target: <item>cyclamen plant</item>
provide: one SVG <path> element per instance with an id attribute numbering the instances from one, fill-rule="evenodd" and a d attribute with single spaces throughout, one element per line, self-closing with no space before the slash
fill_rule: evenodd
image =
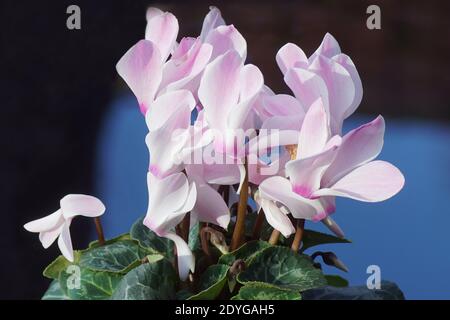
<path id="1" fill-rule="evenodd" d="M 276 61 L 293 95 L 276 94 L 265 84 L 262 73 L 255 65 L 246 64 L 247 42 L 233 25 L 226 25 L 218 8 L 211 7 L 204 21 L 200 36 L 183 38 L 177 43 L 178 21 L 173 14 L 154 8 L 148 10 L 145 38 L 132 47 L 118 62 L 117 71 L 134 93 L 149 130 L 146 141 L 151 155 L 147 176 L 149 199 L 147 214 L 133 225 L 128 233 L 105 242 L 98 217 L 105 212 L 105 206 L 95 197 L 84 195 L 68 195 L 61 200 L 59 209 L 53 214 L 25 225 L 26 230 L 39 233 L 41 244 L 47 249 L 57 238 L 62 254 L 44 270 L 44 276 L 54 279 L 43 299 L 257 299 L 402 298 L 402 292 L 394 285 L 384 281 L 381 290 L 372 291 L 365 288 L 347 288 L 348 282 L 339 276 L 324 274 L 321 264 L 314 260 L 320 256 L 325 264 L 346 271 L 347 267 L 334 253 L 318 251 L 308 255 L 309 249 L 321 244 L 350 242 L 330 215 L 336 211 L 335 196 L 369 202 L 383 201 L 397 194 L 404 186 L 404 177 L 398 169 L 389 163 L 375 159 L 382 149 L 385 124 L 382 116 L 343 135 L 342 122 L 356 110 L 362 99 L 362 84 L 355 66 L 330 34 L 326 34 L 318 49 L 309 58 L 296 44 L 288 43 L 277 52 Z M 73 251 L 69 230 L 72 219 L 79 215 L 95 218 L 99 239 L 80 251 Z M 335 235 L 305 229 L 306 221 L 321 222 Z M 68 266 L 75 266 L 76 273 L 68 272 Z"/>

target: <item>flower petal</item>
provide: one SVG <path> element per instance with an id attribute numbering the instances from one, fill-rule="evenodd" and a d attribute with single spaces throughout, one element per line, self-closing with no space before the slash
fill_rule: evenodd
<path id="1" fill-rule="evenodd" d="M 323 204 L 318 200 L 311 200 L 300 196 L 292 191 L 292 186 L 288 179 L 278 176 L 274 176 L 265 180 L 260 184 L 259 189 L 261 198 L 278 202 L 288 208 L 288 209 L 295 218 L 299 219 L 301 218 L 311 220 L 318 216 L 326 215 L 324 211 Z"/>
<path id="2" fill-rule="evenodd" d="M 167 238 L 174 241 L 176 247 L 177 255 L 177 262 L 180 280 L 185 281 L 189 275 L 189 271 L 194 272 L 195 270 L 195 260 L 194 256 L 187 243 L 180 237 L 174 233 L 169 232 L 163 235 L 163 237 Z"/>
<path id="3" fill-rule="evenodd" d="M 211 44 L 213 47 L 213 52 L 211 57 L 211 61 L 215 59 L 219 56 L 231 50 L 238 52 L 242 59 L 242 61 L 245 61 L 247 52 L 247 45 L 246 41 L 239 31 L 232 25 L 223 26 L 219 26 L 210 32 L 206 38 L 205 42 Z"/>
<path id="4" fill-rule="evenodd" d="M 144 40 L 141 40 L 135 45 L 121 58 L 116 67 L 117 71 L 133 92 L 137 99 L 142 113 L 144 114 L 150 106 L 159 87 L 162 77 L 162 68 L 161 55 L 157 47 L 152 42 Z"/>
<path id="5" fill-rule="evenodd" d="M 154 102 L 151 109 L 146 113 L 146 121 L 149 131 L 154 131 L 159 129 L 165 125 L 168 121 L 170 119 L 178 112 L 185 112 L 189 113 L 189 121 L 190 119 L 190 112 L 194 109 L 196 104 L 195 100 L 190 91 L 186 90 L 179 90 L 168 92 L 158 97 Z M 178 118 L 181 120 L 187 116 Z"/>
<path id="6" fill-rule="evenodd" d="M 308 59 L 302 49 L 296 45 L 292 43 L 287 43 L 281 48 L 279 50 L 276 55 L 276 60 L 279 67 L 284 76 L 288 70 L 295 67 L 307 68 L 309 64 Z"/>
<path id="7" fill-rule="evenodd" d="M 212 46 L 208 44 L 203 44 L 198 38 L 195 41 L 186 53 L 182 56 L 178 58 L 172 57 L 164 66 L 162 82 L 161 83 L 161 92 L 171 91 L 185 88 L 197 92 L 200 79 L 200 75 L 206 66 L 210 59 L 212 51 Z M 183 37 L 179 47 L 183 46 L 186 41 Z"/>
<path id="8" fill-rule="evenodd" d="M 61 199 L 60 203 L 62 212 L 65 219 L 80 215 L 88 217 L 96 217 L 100 216 L 104 213 L 106 209 L 103 203 L 97 198 L 89 195 L 75 194 L 70 194 Z"/>
<path id="9" fill-rule="evenodd" d="M 30 222 L 25 224 L 24 227 L 27 231 L 36 233 L 39 232 L 44 232 L 49 231 L 59 226 L 64 222 L 64 218 L 63 218 L 61 209 L 58 209 L 57 211 L 47 216 Z"/>
<path id="10" fill-rule="evenodd" d="M 363 125 L 351 131 L 344 136 L 335 159 L 325 173 L 323 179 L 323 186 L 328 187 L 336 182 L 345 175 L 355 168 L 376 158 L 381 151 L 383 144 L 383 140 L 385 128 L 385 123 L 382 116 L 378 116 L 376 119 L 369 123 Z"/>
<path id="11" fill-rule="evenodd" d="M 372 161 L 355 169 L 346 175 L 329 188 L 322 189 L 313 194 L 316 196 L 323 196 L 325 195 L 346 197 L 365 202 L 376 202 L 383 201 L 395 195 L 403 188 L 404 182 L 404 178 L 402 174 L 396 167 L 389 163 L 382 161 Z"/>
<path id="12" fill-rule="evenodd" d="M 148 19 L 145 34 L 145 39 L 154 43 L 158 48 L 161 55 L 161 62 L 165 61 L 173 49 L 175 44 L 179 29 L 178 21 L 176 17 L 172 14 L 168 12 L 163 13 L 158 15 L 147 15 Z"/>
<path id="13" fill-rule="evenodd" d="M 297 159 L 306 158 L 321 153 L 324 149 L 326 144 L 330 137 L 327 114 L 325 108 L 321 99 L 318 99 L 309 109 L 304 118 L 299 137 Z"/>
<path id="14" fill-rule="evenodd" d="M 311 198 L 313 193 L 319 189 L 321 185 L 321 179 L 323 174 L 335 157 L 338 149 L 336 145 L 319 154 L 306 158 L 289 161 L 286 165 L 286 174 L 290 179 L 293 186 L 293 191 L 298 194 L 306 198 Z"/>
<path id="15" fill-rule="evenodd" d="M 65 258 L 71 262 L 74 262 L 73 250 L 70 232 L 70 220 L 65 222 L 62 228 L 61 233 L 58 239 L 58 246 L 61 252 Z"/>
<path id="16" fill-rule="evenodd" d="M 341 50 L 339 45 L 337 41 L 330 33 L 326 33 L 319 47 L 318 48 L 310 58 L 310 61 L 314 60 L 314 58 L 318 55 L 322 55 L 328 58 L 331 58 L 341 53 Z"/>
<path id="17" fill-rule="evenodd" d="M 266 199 L 261 199 L 260 202 L 261 207 L 263 210 L 268 223 L 275 229 L 281 232 L 284 237 L 287 237 L 296 231 L 290 219 L 276 206 L 274 202 Z"/>
<path id="18" fill-rule="evenodd" d="M 322 99 L 323 103 L 326 108 L 327 114 L 329 111 L 329 97 L 327 85 L 320 75 L 308 70 L 300 68 L 293 68 L 288 70 L 284 77 L 284 80 L 300 103 L 304 108 L 306 112 L 310 106 L 320 98 Z"/>
<path id="19" fill-rule="evenodd" d="M 43 232 L 40 232 L 39 236 L 39 240 L 41 241 L 42 246 L 46 249 L 51 246 L 61 233 L 64 223 L 63 223 L 59 226 L 58 226 L 51 230 Z"/>
<path id="20" fill-rule="evenodd" d="M 346 69 L 350 75 L 352 79 L 355 89 L 355 94 L 354 99 L 350 107 L 346 110 L 344 114 L 344 118 L 346 118 L 353 114 L 360 104 L 362 100 L 363 94 L 363 90 L 362 83 L 355 65 L 354 64 L 350 57 L 344 54 L 339 54 L 331 58 L 336 61 Z"/>
<path id="21" fill-rule="evenodd" d="M 199 98 L 205 110 L 205 117 L 212 129 L 226 130 L 228 115 L 232 107 L 236 105 L 238 101 L 240 92 L 240 70 L 242 66 L 242 59 L 236 51 L 230 51 L 215 60 L 207 66 L 202 77 L 199 89 Z"/>
<path id="22" fill-rule="evenodd" d="M 264 95 L 262 99 L 262 105 L 266 114 L 272 116 L 285 116 L 300 115 L 304 116 L 305 113 L 304 108 L 300 102 L 295 98 L 289 95 L 285 94 L 279 94 L 277 95 Z"/>
<path id="23" fill-rule="evenodd" d="M 195 184 L 189 185 L 187 178 L 183 173 L 176 173 L 168 176 L 162 179 L 158 179 L 149 172 L 147 176 L 147 181 L 149 192 L 149 204 L 146 216 L 144 220 L 144 224 L 156 233 L 160 235 L 168 231 L 183 219 L 185 213 L 189 211 L 193 208 L 197 194 Z"/>
<path id="24" fill-rule="evenodd" d="M 199 196 L 192 211 L 193 214 L 197 215 L 199 221 L 215 224 L 227 230 L 228 225 L 230 221 L 230 214 L 229 209 L 227 205 L 220 194 L 216 190 L 210 186 L 206 184 L 202 184 L 198 186 L 198 192 Z"/>
<path id="25" fill-rule="evenodd" d="M 221 15 L 221 13 L 219 9 L 213 6 L 210 6 L 210 10 L 206 16 L 203 22 L 201 33 L 199 38 L 200 38 L 203 43 L 211 32 L 213 30 L 219 26 L 225 25 L 225 22 Z"/>
<path id="26" fill-rule="evenodd" d="M 264 79 L 262 74 L 258 67 L 249 63 L 241 68 L 240 81 L 240 99 L 239 103 L 233 110 L 229 115 L 228 122 L 228 127 L 234 129 L 247 129 L 242 127 L 247 118 L 251 108 L 254 101 L 257 97 L 258 93 L 262 90 L 264 83 Z"/>
<path id="27" fill-rule="evenodd" d="M 328 94 L 329 110 L 331 117 L 330 121 L 332 134 L 340 134 L 342 129 L 342 123 L 351 108 L 354 101 L 356 93 L 354 84 L 351 76 L 347 70 L 342 65 L 335 61 L 319 54 L 312 62 L 308 70 L 314 72 L 322 78 L 326 84 Z"/>

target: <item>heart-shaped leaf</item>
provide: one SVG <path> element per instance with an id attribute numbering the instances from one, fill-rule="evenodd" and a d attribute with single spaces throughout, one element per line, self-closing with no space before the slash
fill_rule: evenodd
<path id="1" fill-rule="evenodd" d="M 166 259 L 162 259 L 153 263 L 146 263 L 132 270 L 127 274 L 123 278 L 120 282 L 111 299 L 116 300 L 169 300 L 175 298 L 177 281 L 177 275 L 171 263 Z"/>
<path id="2" fill-rule="evenodd" d="M 212 300 L 218 297 L 226 283 L 227 275 L 229 268 L 230 267 L 226 265 L 218 264 L 209 267 L 201 276 L 199 280 L 199 293 L 192 296 L 187 300 Z"/>
<path id="3" fill-rule="evenodd" d="M 59 281 L 55 280 L 53 280 L 42 298 L 42 300 L 70 300 L 70 298 L 69 297 L 65 295 L 60 286 Z"/>
<path id="4" fill-rule="evenodd" d="M 107 272 L 98 272 L 85 268 L 80 267 L 76 265 L 72 265 L 72 266 L 61 272 L 59 278 L 59 283 L 62 291 L 72 300 L 100 300 L 109 299 L 113 293 L 116 287 L 119 283 L 122 277 L 121 275 Z"/>
<path id="5" fill-rule="evenodd" d="M 142 217 L 136 221 L 131 228 L 130 233 L 131 238 L 138 241 L 141 246 L 147 248 L 152 249 L 162 254 L 166 257 L 169 258 L 173 257 L 174 246 L 172 241 L 168 239 L 161 237 L 157 235 L 143 224 L 144 217 Z"/>
<path id="6" fill-rule="evenodd" d="M 279 288 L 268 284 L 262 283 L 249 283 L 241 288 L 237 296 L 232 297 L 232 300 L 301 300 L 301 296 L 299 292 Z"/>
<path id="7" fill-rule="evenodd" d="M 242 259 L 248 265 L 252 259 L 262 250 L 269 247 L 271 245 L 267 242 L 263 241 L 250 241 L 240 247 L 234 251 L 230 253 L 223 255 L 219 258 L 218 263 L 221 264 L 232 265 L 236 259 Z"/>
<path id="8" fill-rule="evenodd" d="M 124 273 L 141 264 L 141 260 L 149 254 L 154 252 L 147 249 L 141 248 L 137 242 L 130 240 L 121 240 L 116 242 L 93 248 L 83 254 L 79 260 L 79 264 L 81 267 L 85 267 L 94 271 L 101 271 L 119 273 Z"/>
<path id="9" fill-rule="evenodd" d="M 262 282 L 271 284 L 278 287 L 298 291 L 303 291 L 309 289 L 323 286 L 327 284 L 324 276 L 320 270 L 314 267 L 309 257 L 298 254 L 286 247 L 274 246 L 265 249 L 258 253 L 252 260 L 245 270 L 238 275 L 237 280 L 244 285 L 250 282 Z"/>

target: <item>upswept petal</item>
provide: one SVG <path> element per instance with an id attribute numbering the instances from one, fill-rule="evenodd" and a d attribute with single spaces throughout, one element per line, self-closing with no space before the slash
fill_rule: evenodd
<path id="1" fill-rule="evenodd" d="M 158 48 L 161 55 L 161 62 L 165 62 L 170 54 L 174 48 L 179 29 L 178 20 L 173 14 L 168 12 L 165 12 L 161 14 L 152 15 L 147 14 L 147 24 L 145 32 L 145 39 L 154 43 Z"/>
<path id="2" fill-rule="evenodd" d="M 205 117 L 211 128 L 222 130 L 226 130 L 228 115 L 232 107 L 236 105 L 238 101 L 240 92 L 240 70 L 242 66 L 242 60 L 237 51 L 230 51 L 215 60 L 206 67 L 200 83 L 199 92 L 199 98 L 205 110 Z"/>
<path id="3" fill-rule="evenodd" d="M 191 212 L 196 215 L 199 221 L 215 224 L 227 230 L 228 225 L 230 221 L 230 214 L 229 209 L 227 205 L 222 197 L 215 189 L 208 185 L 206 183 L 198 185 L 198 194 L 199 196 L 195 205 Z"/>
<path id="4" fill-rule="evenodd" d="M 363 89 L 361 80 L 356 67 L 350 57 L 344 54 L 339 54 L 331 58 L 336 61 L 340 64 L 347 70 L 351 77 L 355 88 L 355 94 L 354 99 L 350 106 L 344 114 L 344 118 L 346 118 L 353 114 L 360 104 L 362 100 L 363 94 Z"/>
<path id="5" fill-rule="evenodd" d="M 65 258 L 71 262 L 74 262 L 73 249 L 70 232 L 70 220 L 69 220 L 64 223 L 64 224 L 62 228 L 61 233 L 58 239 L 58 246 L 61 252 Z"/>
<path id="6" fill-rule="evenodd" d="M 221 13 L 219 9 L 213 6 L 210 6 L 210 10 L 206 16 L 203 22 L 201 33 L 199 38 L 200 38 L 202 42 L 204 42 L 208 36 L 211 32 L 211 31 L 220 26 L 225 25 L 225 22 L 221 15 Z"/>
<path id="7" fill-rule="evenodd" d="M 346 197 L 365 202 L 376 202 L 383 201 L 395 195 L 403 188 L 404 182 L 404 178 L 401 172 L 394 166 L 388 162 L 380 161 L 372 161 L 361 166 L 355 169 L 343 177 L 334 184 L 328 188 L 321 189 L 314 193 L 314 196 L 339 196 Z"/>
<path id="8" fill-rule="evenodd" d="M 58 209 L 58 210 L 51 214 L 47 216 L 30 222 L 25 224 L 24 227 L 27 231 L 36 233 L 39 232 L 43 232 L 50 231 L 60 226 L 64 221 L 64 217 L 63 217 L 61 209 Z"/>
<path id="9" fill-rule="evenodd" d="M 381 151 L 383 144 L 383 140 L 385 128 L 385 122 L 383 116 L 379 116 L 371 122 L 363 125 L 347 133 L 343 138 L 336 157 L 333 162 L 324 174 L 322 182 L 324 187 L 328 187 L 335 183 L 338 180 L 355 168 L 376 158 Z"/>
<path id="10" fill-rule="evenodd" d="M 331 132 L 334 134 L 340 134 L 342 129 L 342 124 L 346 114 L 348 114 L 350 109 L 355 99 L 356 92 L 353 80 L 350 74 L 342 65 L 335 61 L 319 54 L 312 62 L 308 70 L 314 72 L 323 79 L 326 85 L 328 93 L 329 105 Z"/>
<path id="11" fill-rule="evenodd" d="M 80 215 L 88 217 L 96 217 L 100 216 L 104 213 L 106 209 L 103 203 L 97 198 L 89 195 L 75 194 L 70 194 L 61 199 L 60 203 L 62 212 L 65 219 L 68 219 Z"/>
<path id="12" fill-rule="evenodd" d="M 154 131 L 159 129 L 165 125 L 174 115 L 180 112 L 185 114 L 183 117 L 177 117 L 183 124 L 179 127 L 185 127 L 185 122 L 186 114 L 189 113 L 190 118 L 190 112 L 195 108 L 196 102 L 190 91 L 186 90 L 178 90 L 174 91 L 168 92 L 158 97 L 154 102 L 151 109 L 145 114 L 146 121 L 149 131 Z"/>
<path id="13" fill-rule="evenodd" d="M 265 113 L 268 116 L 281 116 L 304 115 L 305 114 L 305 110 L 299 100 L 289 95 L 285 94 L 279 94 L 277 95 L 264 95 L 262 98 L 261 103 Z"/>
<path id="14" fill-rule="evenodd" d="M 234 107 L 232 111 L 229 115 L 228 122 L 228 127 L 234 129 L 242 129 L 245 122 L 247 118 L 253 103 L 262 89 L 264 84 L 264 79 L 262 74 L 258 67 L 251 64 L 247 64 L 241 68 L 240 75 L 240 87 L 239 104 Z"/>
<path id="15" fill-rule="evenodd" d="M 296 45 L 292 43 L 287 43 L 281 48 L 279 50 L 276 55 L 276 62 L 284 76 L 288 70 L 295 67 L 307 68 L 309 64 L 307 57 L 301 48 Z"/>
<path id="16" fill-rule="evenodd" d="M 39 236 L 39 240 L 41 241 L 42 246 L 46 249 L 51 246 L 61 233 L 64 226 L 64 219 L 60 226 L 58 226 L 51 230 L 43 232 L 40 232 Z"/>
<path id="17" fill-rule="evenodd" d="M 146 143 L 150 153 L 150 160 L 149 171 L 156 176 L 161 178 L 177 171 L 183 166 L 182 160 L 183 155 L 182 151 L 189 140 L 190 134 L 189 130 L 191 111 L 190 106 L 184 105 L 171 115 L 168 119 L 158 130 L 150 131 L 146 137 Z"/>
<path id="18" fill-rule="evenodd" d="M 152 103 L 161 81 L 162 77 L 162 69 L 163 65 L 161 61 L 161 55 L 158 48 L 151 41 L 141 40 L 124 54 L 125 55 L 118 61 L 116 68 L 118 73 L 124 80 L 133 92 L 138 101 L 141 112 L 145 115 L 146 112 Z"/>
<path id="19" fill-rule="evenodd" d="M 306 158 L 321 153 L 324 149 L 330 137 L 328 117 L 323 104 L 322 99 L 319 98 L 309 109 L 305 116 L 300 132 L 298 144 L 297 159 Z"/>
<path id="20" fill-rule="evenodd" d="M 221 25 L 216 28 L 210 32 L 206 38 L 205 42 L 211 44 L 213 47 L 213 52 L 211 58 L 213 60 L 231 50 L 238 52 L 243 61 L 245 61 L 247 52 L 247 44 L 245 39 L 237 29 L 232 25 Z"/>
<path id="21" fill-rule="evenodd" d="M 182 173 L 176 173 L 161 179 L 159 179 L 149 172 L 147 175 L 147 181 L 149 193 L 149 204 L 147 214 L 144 220 L 144 224 L 156 233 L 161 234 L 170 229 L 163 228 L 171 221 L 177 219 L 193 207 L 192 199 L 196 194 L 195 185 L 190 187 L 186 176 Z"/>
<path id="22" fill-rule="evenodd" d="M 265 199 L 261 199 L 260 202 L 261 208 L 263 209 L 267 222 L 275 229 L 281 232 L 284 237 L 287 237 L 296 231 L 291 221 L 286 214 L 285 214 L 277 207 L 273 201 Z"/>
<path id="23" fill-rule="evenodd" d="M 310 58 L 310 62 L 315 59 L 318 55 L 322 55 L 328 58 L 331 58 L 341 53 L 341 50 L 339 45 L 337 41 L 330 33 L 326 33 L 320 45 Z"/>
<path id="24" fill-rule="evenodd" d="M 311 71 L 305 69 L 299 68 L 290 68 L 284 77 L 284 81 L 292 91 L 298 100 L 304 108 L 306 112 L 310 106 L 319 98 L 321 98 L 328 114 L 329 112 L 329 95 L 326 83 L 321 77 L 321 76 Z"/>
<path id="25" fill-rule="evenodd" d="M 186 53 L 178 58 L 173 57 L 164 65 L 163 76 L 160 88 L 162 93 L 185 88 L 190 90 L 197 91 L 200 79 L 197 80 L 209 61 L 212 53 L 212 46 L 208 44 L 203 44 L 198 38 L 195 41 Z M 184 45 L 185 39 L 184 37 L 180 45 L 180 46 Z M 190 83 L 195 81 L 195 84 Z"/>
<path id="26" fill-rule="evenodd" d="M 171 240 L 174 241 L 177 253 L 177 261 L 178 269 L 180 280 L 185 281 L 189 275 L 189 271 L 194 272 L 195 270 L 195 260 L 194 256 L 187 243 L 179 236 L 172 232 L 168 232 L 162 236 Z"/>

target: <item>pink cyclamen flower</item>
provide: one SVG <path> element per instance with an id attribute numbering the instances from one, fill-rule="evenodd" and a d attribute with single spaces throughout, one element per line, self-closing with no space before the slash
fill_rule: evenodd
<path id="1" fill-rule="evenodd" d="M 105 206 L 100 200 L 92 196 L 77 194 L 72 194 L 66 196 L 60 200 L 60 209 L 48 216 L 25 224 L 24 227 L 27 231 L 39 233 L 39 238 L 44 248 L 48 248 L 58 237 L 58 245 L 61 252 L 66 259 L 72 262 L 74 261 L 72 242 L 69 229 L 73 218 L 77 216 L 96 217 L 101 216 L 105 211 Z"/>
<path id="2" fill-rule="evenodd" d="M 335 211 L 335 196 L 341 196 L 367 202 L 376 202 L 385 200 L 393 196 L 401 190 L 404 184 L 404 177 L 396 167 L 384 161 L 373 161 L 381 151 L 385 126 L 384 119 L 380 116 L 373 121 L 349 132 L 341 139 L 338 135 L 331 137 L 328 121 L 328 116 L 320 98 L 310 108 L 305 117 L 300 133 L 296 159 L 289 161 L 286 165 L 286 174 L 289 179 L 277 176 L 264 180 L 259 187 L 260 197 L 267 200 L 260 203 L 268 217 L 268 221 L 275 221 L 274 226 L 287 235 L 293 232 L 293 226 L 284 216 L 285 212 L 279 208 L 284 207 L 296 218 L 300 218 L 317 221 L 322 220 Z"/>
<path id="3" fill-rule="evenodd" d="M 175 173 L 159 180 L 149 172 L 147 178 L 149 193 L 149 203 L 147 213 L 143 224 L 153 231 L 159 236 L 167 238 L 174 241 L 177 251 L 179 273 L 182 280 L 186 279 L 190 271 L 194 272 L 195 268 L 195 260 L 193 255 L 186 242 L 172 230 L 182 221 L 186 213 L 193 209 L 197 198 L 197 189 L 195 183 L 189 183 L 184 173 Z"/>
<path id="4" fill-rule="evenodd" d="M 330 119 L 331 134 L 341 134 L 342 126 L 343 121 L 355 111 L 361 102 L 363 93 L 362 84 L 355 66 L 350 57 L 342 53 L 338 44 L 334 37 L 327 33 L 324 38 L 321 44 L 314 54 L 308 59 L 303 51 L 296 44 L 289 43 L 283 46 L 278 52 L 276 58 L 278 64 L 284 76 L 284 80 L 300 103 L 306 109 L 321 96 L 325 107 Z"/>
<path id="5" fill-rule="evenodd" d="M 125 81 L 136 96 L 141 111 L 144 115 L 157 97 L 167 92 L 182 89 L 189 89 L 196 99 L 201 76 L 206 65 L 215 58 L 231 49 L 238 50 L 245 59 L 246 51 L 246 41 L 238 31 L 232 26 L 225 26 L 219 10 L 212 7 L 204 22 L 201 35 L 197 38 L 188 37 L 181 39 L 180 44 L 175 43 L 178 32 L 178 20 L 171 14 L 151 7 L 147 13 L 147 24 L 145 38 L 133 46 L 120 60 L 117 65 L 117 70 L 119 74 Z"/>

